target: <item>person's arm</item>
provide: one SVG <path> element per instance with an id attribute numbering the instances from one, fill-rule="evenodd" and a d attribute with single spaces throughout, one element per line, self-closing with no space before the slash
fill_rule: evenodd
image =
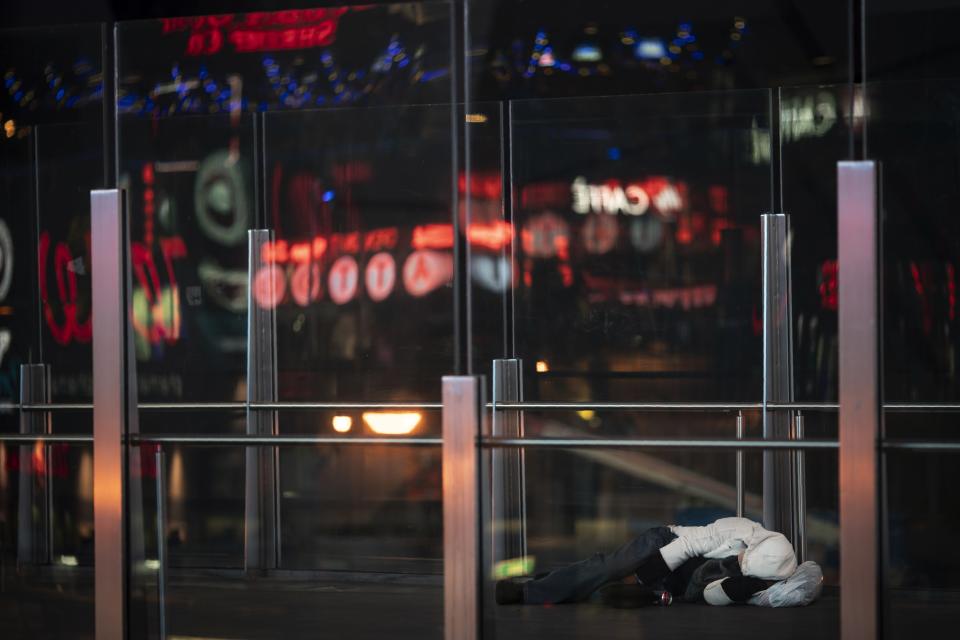
<path id="1" fill-rule="evenodd" d="M 755 594 L 764 590 L 768 587 L 768 581 L 748 576 L 734 576 L 720 579 L 710 583 L 704 590 L 704 598 L 709 605 L 723 606 L 735 603 L 745 603 Z"/>
<path id="2" fill-rule="evenodd" d="M 699 556 L 712 557 L 721 557 L 732 554 L 724 553 L 720 556 L 712 555 L 732 541 L 745 539 L 751 536 L 758 525 L 748 519 L 731 517 L 720 519 L 706 526 L 694 526 L 690 527 L 678 526 L 670 527 L 678 537 L 661 549 L 661 553 L 671 572 L 691 558 Z"/>

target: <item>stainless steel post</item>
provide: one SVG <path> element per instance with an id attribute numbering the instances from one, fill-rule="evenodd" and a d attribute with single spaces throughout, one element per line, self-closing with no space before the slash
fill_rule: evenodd
<path id="1" fill-rule="evenodd" d="M 491 516 L 489 520 L 493 539 L 490 560 L 492 565 L 505 560 L 522 558 L 527 555 L 525 494 L 524 454 L 522 449 L 504 450 L 491 450 Z M 518 359 L 495 359 L 493 363 L 492 390 L 494 407 L 498 402 L 522 402 L 522 361 Z M 523 438 L 523 416 L 521 411 L 513 410 L 501 411 L 493 410 L 492 417 L 492 435 L 496 437 Z"/>
<path id="2" fill-rule="evenodd" d="M 280 530 L 278 460 L 279 453 L 277 447 L 248 447 L 245 451 L 246 466 L 245 481 L 245 570 L 252 571 L 277 568 L 280 563 Z M 260 304 L 254 294 L 254 277 L 260 264 L 264 245 L 273 240 L 273 231 L 259 228 L 248 232 L 247 359 L 247 403 L 277 402 L 277 360 L 275 306 Z M 278 423 L 276 411 L 247 409 L 246 420 L 248 435 L 278 435 Z M 267 292 L 266 299 L 273 300 L 276 292 Z"/>
<path id="3" fill-rule="evenodd" d="M 795 474 L 795 527 L 796 537 L 794 545 L 798 563 L 804 562 L 807 556 L 806 523 L 805 460 L 806 452 L 802 449 L 797 449 L 792 454 L 794 459 L 793 463 Z M 797 411 L 794 417 L 794 426 L 792 439 L 799 440 L 804 440 L 804 419 L 801 412 Z"/>
<path id="4" fill-rule="evenodd" d="M 736 455 L 736 513 L 737 517 L 744 517 L 745 505 L 744 464 L 744 450 L 737 450 Z M 744 436 L 744 421 L 743 412 L 739 410 L 736 420 L 736 436 L 737 440 L 742 440 Z"/>
<path id="5" fill-rule="evenodd" d="M 788 237 L 788 217 L 784 214 L 763 214 L 762 219 L 763 352 L 763 438 L 776 440 L 789 438 L 791 430 L 791 418 L 789 412 L 768 409 L 767 404 L 792 402 L 793 398 L 790 267 Z M 794 527 L 796 509 L 793 466 L 793 458 L 789 452 L 765 451 L 763 455 L 763 524 L 769 529 L 782 532 L 792 543 L 797 542 Z"/>
<path id="6" fill-rule="evenodd" d="M 482 378 L 475 376 L 444 376 L 442 384 L 443 407 L 442 428 L 443 441 L 442 447 L 444 565 L 444 636 L 446 640 L 478 640 L 480 596 L 478 498 L 479 492 L 477 439 L 481 432 L 481 422 L 483 418 Z"/>
<path id="7" fill-rule="evenodd" d="M 49 564 L 52 559 L 52 492 L 51 447 L 40 443 L 20 446 L 20 460 L 17 527 L 17 557 L 19 565 Z M 20 405 L 50 403 L 50 371 L 48 366 L 43 364 L 25 364 L 20 366 Z M 49 435 L 51 431 L 51 417 L 49 412 L 30 412 L 20 411 L 20 433 L 26 435 Z"/>
<path id="8" fill-rule="evenodd" d="M 841 635 L 844 640 L 874 640 L 878 633 L 878 441 L 881 428 L 880 349 L 879 269 L 880 255 L 880 233 L 877 203 L 877 175 L 873 161 L 838 162 L 839 370 L 840 565 L 841 598 L 840 603 Z"/>
<path id="9" fill-rule="evenodd" d="M 128 239 L 122 192 L 116 189 L 91 191 L 91 255 L 93 326 L 93 392 L 95 569 L 95 640 L 121 640 L 125 637 L 127 620 L 127 553 L 125 494 L 126 462 L 123 440 L 125 432 L 136 433 L 136 386 L 131 358 L 133 351 L 126 323 L 127 304 L 129 300 L 129 262 L 126 258 Z M 130 546 L 138 546 L 131 536 Z"/>
<path id="10" fill-rule="evenodd" d="M 158 564 L 157 569 L 157 589 L 159 640 L 166 640 L 166 597 L 167 543 L 166 520 L 166 471 L 165 454 L 162 447 L 158 446 L 155 454 L 156 474 L 156 519 Z"/>

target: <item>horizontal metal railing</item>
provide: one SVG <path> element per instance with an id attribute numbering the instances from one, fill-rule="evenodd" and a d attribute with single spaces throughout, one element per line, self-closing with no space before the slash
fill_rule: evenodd
<path id="1" fill-rule="evenodd" d="M 33 444 L 37 443 L 50 444 L 92 444 L 94 440 L 92 435 L 78 434 L 0 434 L 0 443 L 7 444 Z"/>
<path id="2" fill-rule="evenodd" d="M 133 446 L 148 444 L 180 444 L 200 446 L 289 446 L 318 445 L 341 446 L 345 445 L 440 446 L 443 438 L 435 437 L 411 438 L 407 437 L 351 437 L 286 435 L 273 436 L 261 435 L 215 436 L 147 435 L 128 436 L 127 443 Z"/>
<path id="3" fill-rule="evenodd" d="M 513 410 L 542 411 L 540 410 L 572 411 L 591 410 L 669 412 L 730 412 L 735 411 L 758 410 L 763 408 L 763 403 L 666 403 L 612 402 L 510 402 L 508 403 L 487 403 L 488 408 L 499 411 Z"/>
<path id="4" fill-rule="evenodd" d="M 767 440 L 608 438 L 510 438 L 480 437 L 477 441 L 480 446 L 490 448 L 631 448 L 664 449 L 783 450 L 831 450 L 839 448 L 838 442 L 833 440 Z M 154 434 L 129 436 L 125 441 L 131 446 L 154 444 L 179 444 L 199 446 L 290 446 L 323 445 L 338 446 L 365 445 L 440 446 L 443 439 L 435 437 L 410 438 L 390 437 L 349 437 L 292 435 L 268 436 L 229 435 L 225 436 Z M 82 434 L 0 434 L 0 443 L 12 445 L 45 444 L 93 444 L 93 436 Z M 896 440 L 887 440 L 878 445 L 883 449 L 928 452 L 960 452 L 960 442 Z"/>
<path id="5" fill-rule="evenodd" d="M 137 408 L 142 411 L 234 411 L 259 410 L 281 411 L 338 410 L 442 410 L 442 403 L 408 403 L 398 402 L 394 403 L 372 402 L 270 402 L 250 403 L 239 401 L 227 402 L 138 403 Z M 0 405 L 0 411 L 10 411 L 17 410 L 38 412 L 77 411 L 88 411 L 93 409 L 93 403 L 43 403 L 28 404 L 6 403 Z"/>
<path id="6" fill-rule="evenodd" d="M 753 449 L 786 449 L 790 450 L 805 449 L 838 449 L 838 442 L 834 440 L 766 440 L 702 439 L 629 439 L 619 438 L 615 439 L 569 438 L 502 438 L 486 437 L 479 440 L 480 445 L 488 447 L 562 448 L 659 448 L 682 449 L 723 449 L 730 450 Z"/>
<path id="7" fill-rule="evenodd" d="M 769 403 L 765 405 L 761 402 L 733 403 L 633 402 L 518 402 L 500 403 L 488 402 L 485 407 L 498 411 L 518 410 L 537 411 L 571 411 L 590 410 L 613 411 L 680 412 L 717 412 L 778 410 L 835 412 L 839 410 L 839 403 Z M 324 402 L 272 402 L 250 403 L 237 401 L 225 402 L 139 403 L 138 409 L 144 411 L 236 411 L 257 410 L 284 411 L 340 410 L 442 410 L 442 403 Z M 93 403 L 36 403 L 32 404 L 4 403 L 0 405 L 0 411 L 12 411 L 16 410 L 36 412 L 88 411 L 93 409 Z M 894 413 L 929 412 L 960 412 L 960 404 L 950 403 L 888 403 L 883 406 L 883 410 Z"/>

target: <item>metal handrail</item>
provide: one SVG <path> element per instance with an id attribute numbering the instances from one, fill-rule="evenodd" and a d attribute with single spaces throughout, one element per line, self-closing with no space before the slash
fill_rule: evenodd
<path id="1" fill-rule="evenodd" d="M 384 410 L 388 409 L 407 410 L 442 410 L 442 403 L 419 403 L 343 402 L 264 402 L 250 403 L 238 401 L 236 402 L 195 402 L 173 403 L 138 403 L 137 408 L 144 411 L 198 411 L 221 410 L 233 411 L 258 410 Z M 93 410 L 93 403 L 34 403 L 30 404 L 6 403 L 0 405 L 0 410 L 15 410 L 44 412 Z"/>
<path id="2" fill-rule="evenodd" d="M 727 449 L 830 450 L 839 448 L 838 442 L 830 440 L 725 440 L 641 439 L 549 438 L 507 438 L 483 437 L 477 439 L 481 447 L 568 448 L 618 448 Z M 209 446 L 240 446 L 363 445 L 441 446 L 443 439 L 434 437 L 416 438 L 370 437 L 286 436 L 198 436 L 161 434 L 129 436 L 125 441 L 132 446 L 147 444 L 179 444 Z M 93 436 L 79 434 L 0 434 L 0 444 L 93 444 Z M 891 440 L 880 442 L 881 449 L 925 451 L 960 451 L 960 442 L 946 442 Z"/>
<path id="3" fill-rule="evenodd" d="M 417 438 L 399 437 L 347 437 L 325 436 L 278 436 L 256 435 L 216 436 L 144 435 L 128 436 L 127 443 L 133 446 L 148 444 L 180 444 L 210 446 L 236 445 L 251 446 L 352 445 L 391 445 L 438 446 L 442 445 L 442 438 L 432 437 Z"/>
<path id="4" fill-rule="evenodd" d="M 485 437 L 479 439 L 479 444 L 486 447 L 591 448 L 618 448 L 622 447 L 637 448 L 709 449 L 729 449 L 733 450 L 746 449 L 836 449 L 840 446 L 837 440 L 740 440 L 708 439 L 600 439 L 578 438 L 507 438 Z"/>
<path id="5" fill-rule="evenodd" d="M 731 411 L 759 410 L 763 408 L 763 403 L 649 403 L 627 402 L 620 403 L 612 402 L 572 402 L 562 403 L 540 402 L 510 402 L 508 403 L 487 403 L 486 407 L 497 411 L 516 410 L 554 410 L 569 411 L 592 410 L 626 410 L 660 412 L 712 411 L 733 412 Z"/>
<path id="6" fill-rule="evenodd" d="M 486 407 L 495 411 L 524 410 L 544 411 L 549 410 L 568 411 L 591 410 L 624 410 L 658 412 L 724 412 L 762 410 L 785 410 L 835 412 L 839 410 L 839 403 L 771 402 L 765 405 L 761 402 L 745 403 L 680 403 L 606 402 L 519 402 L 501 403 L 487 402 Z M 406 403 L 346 402 L 268 402 L 251 403 L 237 401 L 229 402 L 140 403 L 136 407 L 144 411 L 198 411 L 221 410 L 233 411 L 260 410 L 284 411 L 289 410 L 442 410 L 442 403 Z M 93 403 L 0 403 L 0 411 L 20 410 L 34 412 L 85 411 L 93 409 Z M 883 406 L 884 410 L 892 413 L 929 412 L 960 412 L 960 403 L 888 403 Z"/>
<path id="7" fill-rule="evenodd" d="M 960 452 L 960 442 L 928 442 L 920 441 L 888 440 L 880 443 L 882 449 L 900 450 Z"/>
<path id="8" fill-rule="evenodd" d="M 39 442 L 46 444 L 77 444 L 94 443 L 93 435 L 74 434 L 0 434 L 0 443 L 13 444 L 34 444 Z"/>

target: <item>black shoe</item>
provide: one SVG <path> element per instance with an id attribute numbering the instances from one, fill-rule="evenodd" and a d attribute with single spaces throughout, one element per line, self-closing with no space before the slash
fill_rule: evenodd
<path id="1" fill-rule="evenodd" d="M 522 604 L 524 600 L 523 582 L 510 578 L 501 580 L 497 581 L 495 588 L 495 600 L 498 605 L 517 604 Z"/>

